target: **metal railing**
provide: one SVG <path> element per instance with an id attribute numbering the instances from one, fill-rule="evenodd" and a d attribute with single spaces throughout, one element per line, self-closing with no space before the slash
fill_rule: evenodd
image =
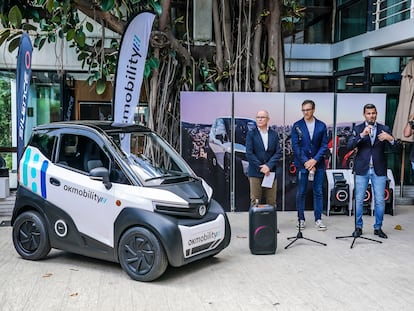
<path id="1" fill-rule="evenodd" d="M 383 27 L 388 26 L 395 23 L 401 22 L 401 21 L 414 18 L 414 0 L 400 0 L 402 1 L 394 0 L 379 0 L 374 3 L 375 8 L 373 22 L 375 25 L 375 31 Z"/>

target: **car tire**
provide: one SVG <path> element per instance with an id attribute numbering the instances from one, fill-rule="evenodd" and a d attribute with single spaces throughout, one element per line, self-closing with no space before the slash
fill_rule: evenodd
<path id="1" fill-rule="evenodd" d="M 39 260 L 47 256 L 51 248 L 49 238 L 44 219 L 38 212 L 32 211 L 27 211 L 18 216 L 13 225 L 13 231 L 12 235 L 13 239 L 13 243 L 16 250 L 22 258 L 30 260 Z"/>
<path id="2" fill-rule="evenodd" d="M 118 248 L 118 255 L 120 264 L 124 271 L 133 279 L 139 281 L 151 281 L 156 279 L 164 273 L 168 265 L 168 261 L 162 245 L 153 233 L 142 227 L 133 227 L 126 231 L 121 237 Z"/>

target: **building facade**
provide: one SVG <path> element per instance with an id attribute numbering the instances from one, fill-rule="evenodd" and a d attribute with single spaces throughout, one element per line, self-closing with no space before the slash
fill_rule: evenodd
<path id="1" fill-rule="evenodd" d="M 401 72 L 414 55 L 414 0 L 299 0 L 300 4 L 306 8 L 304 17 L 290 32 L 285 34 L 285 62 L 286 84 L 288 92 L 338 92 L 387 93 L 386 123 L 392 128 L 398 103 Z M 57 44 L 33 53 L 32 66 L 32 82 L 30 92 L 30 101 L 28 111 L 26 137 L 30 135 L 32 126 L 59 120 L 78 119 L 111 119 L 112 87 L 108 87 L 105 93 L 98 96 L 87 82 L 87 72 L 82 66 L 73 50 L 67 47 L 67 43 L 63 41 Z M 9 53 L 4 44 L 0 51 L 0 107 L 10 107 L 11 114 L 15 109 L 15 83 L 16 53 Z M 5 115 L 0 123 L 1 131 L 10 131 L 9 139 L 0 140 L 0 154 L 7 159 L 8 167 L 12 168 L 12 174 L 16 172 L 15 154 L 12 147 L 17 145 L 13 134 L 15 117 Z M 401 167 L 400 155 L 390 154 L 390 164 L 398 181 Z M 148 119 L 147 111 L 144 104 L 137 110 L 137 122 Z M 414 183 L 411 171 L 406 168 L 405 183 Z M 118 36 L 113 33 L 106 33 L 108 40 Z M 102 36 L 98 31 L 96 38 Z M 194 1 L 195 6 L 200 1 Z M 362 111 L 357 113 L 362 117 Z M 11 180 L 12 188 L 15 183 Z"/>

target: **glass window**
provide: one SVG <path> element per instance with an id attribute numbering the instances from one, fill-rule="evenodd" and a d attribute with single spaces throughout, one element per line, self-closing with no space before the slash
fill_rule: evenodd
<path id="1" fill-rule="evenodd" d="M 31 140 L 30 145 L 38 149 L 44 156 L 50 160 L 52 160 L 52 156 L 54 151 L 56 136 L 52 135 L 51 134 L 50 136 L 48 132 L 40 132 L 33 136 Z"/>
<path id="2" fill-rule="evenodd" d="M 297 2 L 305 8 L 304 14 L 303 18 L 295 22 L 293 26 L 289 29 L 285 29 L 284 38 L 285 43 L 295 43 L 299 44 L 308 43 L 332 43 L 331 33 L 332 17 L 333 13 L 332 5 L 332 1 L 326 0 L 301 0 Z"/>
<path id="3" fill-rule="evenodd" d="M 112 120 L 112 107 L 111 103 L 99 102 L 81 102 L 79 103 L 80 109 L 80 119 L 83 120 Z"/>
<path id="4" fill-rule="evenodd" d="M 287 92 L 329 92 L 333 91 L 333 82 L 332 78 L 328 77 L 286 77 L 286 88 Z"/>
<path id="5" fill-rule="evenodd" d="M 362 0 L 355 2 L 338 7 L 337 24 L 335 32 L 335 41 L 341 41 L 366 32 L 367 30 L 367 0 Z"/>
<path id="6" fill-rule="evenodd" d="M 362 55 L 362 53 L 356 53 L 348 55 L 342 57 L 338 59 L 337 66 L 337 71 L 341 71 L 362 67 L 364 67 L 364 59 Z"/>
<path id="7" fill-rule="evenodd" d="M 398 0 L 389 0 L 385 1 L 380 1 L 379 27 L 381 28 L 410 18 L 410 1 Z"/>

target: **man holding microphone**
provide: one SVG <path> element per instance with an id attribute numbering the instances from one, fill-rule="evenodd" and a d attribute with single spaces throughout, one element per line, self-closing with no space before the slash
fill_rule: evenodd
<path id="1" fill-rule="evenodd" d="M 387 236 L 382 230 L 382 226 L 385 209 L 384 193 L 387 179 L 387 164 L 385 150 L 386 145 L 395 145 L 395 141 L 388 126 L 376 122 L 377 116 L 377 110 L 375 105 L 371 104 L 366 104 L 363 108 L 364 122 L 355 126 L 347 146 L 349 150 L 356 148 L 356 153 L 353 170 L 355 175 L 356 230 L 353 236 L 359 236 L 362 234 L 363 222 L 362 218 L 363 210 L 363 203 L 369 179 L 373 190 L 375 214 L 374 234 L 386 240 Z"/>

